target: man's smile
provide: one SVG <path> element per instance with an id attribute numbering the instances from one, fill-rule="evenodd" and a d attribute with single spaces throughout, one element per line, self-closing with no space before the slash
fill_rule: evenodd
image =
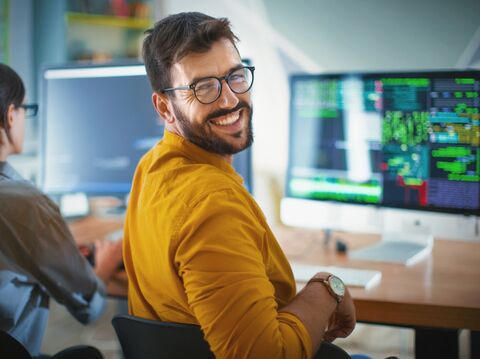
<path id="1" fill-rule="evenodd" d="M 216 118 L 211 120 L 212 123 L 216 125 L 224 126 L 231 125 L 237 121 L 240 117 L 240 110 L 234 112 L 227 115 Z"/>
<path id="2" fill-rule="evenodd" d="M 243 112 L 243 108 L 236 111 L 230 113 L 226 115 L 214 118 L 208 121 L 217 128 L 223 131 L 229 132 L 237 132 L 243 129 L 244 125 L 244 122 L 242 118 Z"/>

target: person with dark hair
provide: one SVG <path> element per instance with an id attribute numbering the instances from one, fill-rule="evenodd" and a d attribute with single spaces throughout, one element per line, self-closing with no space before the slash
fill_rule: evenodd
<path id="1" fill-rule="evenodd" d="M 126 218 L 124 238 L 124 263 L 129 278 L 128 301 L 130 314 L 144 318 L 200 325 L 206 340 L 217 358 L 310 358 L 317 352 L 322 340 L 329 341 L 350 335 L 355 325 L 355 312 L 352 298 L 340 279 L 328 273 L 317 273 L 300 293 L 296 294 L 296 287 L 291 268 L 260 208 L 242 184 L 242 180 L 231 165 L 233 155 L 253 144 L 251 91 L 254 78 L 254 67 L 243 64 L 236 46 L 237 38 L 233 33 L 228 20 L 193 12 L 171 15 L 159 21 L 147 33 L 143 47 L 143 56 L 148 76 L 153 89 L 152 102 L 157 112 L 165 121 L 164 138 L 142 158 L 135 173 Z"/>
<path id="2" fill-rule="evenodd" d="M 95 265 L 94 270 L 78 250 L 73 238 L 56 205 L 29 182 L 21 177 L 6 160 L 10 155 L 22 152 L 24 136 L 25 118 L 36 114 L 38 106 L 34 104 L 25 104 L 25 90 L 22 80 L 14 70 L 5 64 L 0 64 L 0 330 L 7 332 L 23 344 L 32 356 L 38 356 L 48 319 L 50 297 L 63 304 L 76 319 L 84 324 L 94 321 L 102 314 L 106 303 L 105 284 L 112 276 L 121 260 L 121 242 L 97 241 L 95 249 Z"/>

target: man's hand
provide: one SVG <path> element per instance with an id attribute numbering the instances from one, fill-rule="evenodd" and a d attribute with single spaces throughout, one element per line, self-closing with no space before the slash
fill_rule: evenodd
<path id="1" fill-rule="evenodd" d="M 328 327 L 324 335 L 323 339 L 328 342 L 331 342 L 337 338 L 344 338 L 348 336 L 353 330 L 356 322 L 355 309 L 352 298 L 347 288 L 345 288 L 345 293 L 344 297 L 342 301 L 338 306 L 337 310 L 334 312 L 330 318 Z"/>
<path id="2" fill-rule="evenodd" d="M 309 333 L 312 343 L 313 352 L 317 352 L 322 340 L 331 341 L 339 337 L 347 337 L 353 330 L 355 326 L 355 310 L 352 298 L 347 288 L 345 288 L 345 295 L 340 305 L 328 290 L 324 283 L 313 281 L 304 287 L 290 303 L 279 311 L 292 313 L 300 319 Z M 316 276 L 320 274 L 324 277 L 326 273 L 317 273 Z"/>
<path id="3" fill-rule="evenodd" d="M 95 272 L 98 277 L 105 283 L 109 282 L 108 281 L 116 271 L 118 266 L 122 259 L 122 239 L 114 242 L 109 240 L 97 240 L 95 243 Z"/>

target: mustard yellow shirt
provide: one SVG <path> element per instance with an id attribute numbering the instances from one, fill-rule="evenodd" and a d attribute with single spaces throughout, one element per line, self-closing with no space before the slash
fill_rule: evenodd
<path id="1" fill-rule="evenodd" d="M 221 157 L 205 150 L 166 130 L 164 138 L 141 159 L 135 174 L 125 223 L 124 260 L 129 280 L 128 300 L 130 313 L 136 316 L 164 321 L 199 324 L 216 358 L 310 358 L 312 354 L 311 340 L 303 324 L 295 315 L 277 312 L 295 297 L 295 282 L 288 262 L 254 199 L 242 185 L 243 181 L 230 164 Z"/>

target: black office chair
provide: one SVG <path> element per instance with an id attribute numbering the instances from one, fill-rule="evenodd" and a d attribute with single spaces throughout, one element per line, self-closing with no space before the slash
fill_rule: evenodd
<path id="1" fill-rule="evenodd" d="M 146 359 L 160 359 L 164 358 L 173 359 L 188 359 L 192 358 L 201 359 L 215 359 L 214 355 L 210 350 L 208 345 L 199 326 L 195 325 L 164 322 L 145 319 L 128 315 L 117 315 L 112 320 L 112 324 L 116 332 L 124 354 L 125 359 L 145 358 Z M 342 349 L 331 343 L 323 343 L 314 358 L 337 359 L 350 359 L 350 356 Z"/>
<path id="2" fill-rule="evenodd" d="M 22 344 L 9 334 L 1 330 L 0 331 L 0 358 L 5 358 L 28 359 L 33 359 L 29 353 Z"/>
<path id="3" fill-rule="evenodd" d="M 9 334 L 1 329 L 0 331 L 0 358 L 29 359 L 34 359 L 22 344 Z M 103 359 L 103 356 L 99 350 L 94 347 L 86 345 L 77 345 L 65 349 L 52 356 L 51 359 Z"/>
<path id="4" fill-rule="evenodd" d="M 351 359 L 351 356 L 344 350 L 336 345 L 332 343 L 327 342 L 323 342 L 320 347 L 319 349 L 313 357 L 313 359 L 324 359 L 322 358 L 331 359 Z"/>
<path id="5" fill-rule="evenodd" d="M 92 346 L 86 345 L 76 345 L 62 350 L 51 357 L 51 359 L 103 359 L 102 353 L 96 348 Z"/>
<path id="6" fill-rule="evenodd" d="M 201 359 L 215 359 L 214 354 L 210 351 L 208 343 L 204 340 L 203 333 L 197 325 L 164 322 L 145 319 L 128 315 L 117 315 L 112 320 L 112 324 L 115 330 L 124 354 L 124 359 L 134 359 L 138 358 L 151 359 L 160 359 L 164 358 L 173 359 L 188 359 L 192 358 Z"/>

